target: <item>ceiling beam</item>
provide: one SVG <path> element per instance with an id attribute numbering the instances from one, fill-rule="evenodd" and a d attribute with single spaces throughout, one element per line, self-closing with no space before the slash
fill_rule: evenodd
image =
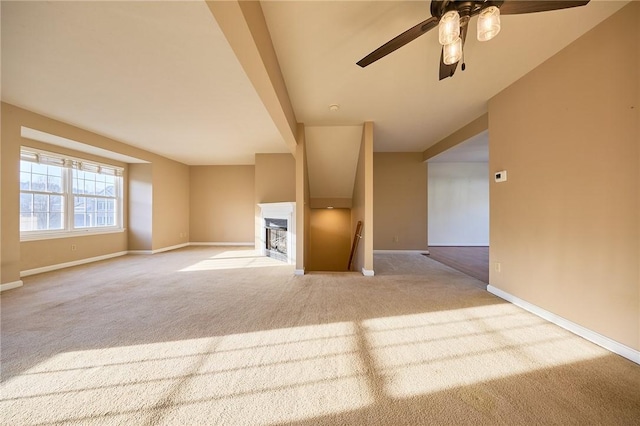
<path id="1" fill-rule="evenodd" d="M 464 126 L 445 138 L 433 145 L 423 152 L 423 161 L 426 161 L 435 156 L 451 148 L 488 129 L 488 114 L 486 113 Z"/>
<path id="2" fill-rule="evenodd" d="M 267 26 L 259 1 L 207 1 L 208 6 L 260 98 L 291 152 L 295 157 L 297 141 L 296 140 L 297 122 Z"/>

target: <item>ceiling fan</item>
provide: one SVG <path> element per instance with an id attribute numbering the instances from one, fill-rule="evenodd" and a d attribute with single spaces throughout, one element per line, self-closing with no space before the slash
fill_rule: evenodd
<path id="1" fill-rule="evenodd" d="M 532 0 L 519 1 L 515 0 L 431 0 L 431 11 L 432 17 L 418 24 L 381 46 L 356 63 L 363 68 L 378 60 L 438 26 L 439 30 L 439 41 L 442 46 L 439 75 L 440 80 L 453 76 L 459 61 L 463 58 L 462 50 L 468 31 L 468 24 L 471 17 L 478 15 L 477 36 L 480 41 L 488 41 L 497 35 L 500 30 L 500 15 L 508 15 L 541 12 L 577 7 L 586 5 L 590 0 L 577 0 L 573 1 L 555 0 L 536 1 Z M 464 62 L 461 70 L 465 69 Z"/>

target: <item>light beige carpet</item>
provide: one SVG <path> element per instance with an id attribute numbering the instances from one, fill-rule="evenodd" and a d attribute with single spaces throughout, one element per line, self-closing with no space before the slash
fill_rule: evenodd
<path id="1" fill-rule="evenodd" d="M 25 287 L 1 293 L 2 369 L 0 424 L 15 425 L 42 424 L 185 424 L 189 425 L 362 424 L 399 425 L 440 424 L 581 424 L 624 425 L 640 424 L 640 367 L 487 293 L 480 282 L 418 254 L 382 255 L 375 258 L 377 276 L 369 278 L 356 274 L 316 273 L 296 278 L 291 267 L 242 249 L 195 247 L 149 256 L 130 256 L 25 278 Z"/>

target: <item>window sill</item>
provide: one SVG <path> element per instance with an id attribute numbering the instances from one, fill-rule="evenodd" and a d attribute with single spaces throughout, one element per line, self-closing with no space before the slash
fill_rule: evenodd
<path id="1" fill-rule="evenodd" d="M 43 240 L 56 239 L 71 238 L 87 236 L 91 236 L 109 234 L 122 233 L 126 231 L 126 228 L 118 228 L 112 229 L 92 229 L 68 231 L 37 233 L 27 235 L 21 234 L 20 239 L 21 242 L 26 242 Z"/>

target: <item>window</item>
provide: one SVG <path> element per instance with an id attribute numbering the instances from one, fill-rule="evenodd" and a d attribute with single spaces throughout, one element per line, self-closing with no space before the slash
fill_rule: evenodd
<path id="1" fill-rule="evenodd" d="M 21 151 L 20 176 L 20 225 L 21 237 L 26 238 L 58 237 L 62 234 L 84 232 L 102 232 L 122 229 L 122 169 L 117 167 L 23 147 Z"/>

